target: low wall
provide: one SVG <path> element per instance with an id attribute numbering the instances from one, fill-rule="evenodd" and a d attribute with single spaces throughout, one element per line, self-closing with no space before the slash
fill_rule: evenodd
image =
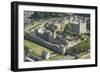
<path id="1" fill-rule="evenodd" d="M 63 53 L 63 49 L 59 47 L 58 47 L 55 45 L 50 43 L 39 37 L 33 34 L 26 34 L 25 37 L 25 39 L 27 39 L 33 42 L 45 47 L 55 52 L 56 53 L 62 54 Z"/>

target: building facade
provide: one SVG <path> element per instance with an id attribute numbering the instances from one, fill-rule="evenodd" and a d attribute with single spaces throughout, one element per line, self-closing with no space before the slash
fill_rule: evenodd
<path id="1" fill-rule="evenodd" d="M 72 32 L 73 32 L 79 35 L 83 33 L 86 33 L 87 31 L 87 26 L 86 17 L 82 17 L 74 15 L 70 18 L 70 22 L 68 22 L 72 24 Z"/>

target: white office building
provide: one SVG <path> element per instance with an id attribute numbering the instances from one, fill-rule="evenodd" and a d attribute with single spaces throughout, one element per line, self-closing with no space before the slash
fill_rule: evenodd
<path id="1" fill-rule="evenodd" d="M 74 16 L 73 15 L 70 19 L 70 23 L 72 24 L 72 30 L 74 33 L 79 34 L 86 33 L 87 32 L 87 28 L 86 25 L 87 25 L 86 21 L 86 17 Z"/>

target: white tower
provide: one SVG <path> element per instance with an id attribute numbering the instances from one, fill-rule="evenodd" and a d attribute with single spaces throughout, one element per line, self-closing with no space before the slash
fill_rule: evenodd
<path id="1" fill-rule="evenodd" d="M 83 21 L 81 18 L 79 25 L 80 30 L 79 28 L 79 34 L 86 33 L 87 29 L 86 31 L 86 19 L 84 17 Z"/>

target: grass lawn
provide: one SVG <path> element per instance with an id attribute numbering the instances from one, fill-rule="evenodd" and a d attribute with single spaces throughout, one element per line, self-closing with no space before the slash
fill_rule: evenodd
<path id="1" fill-rule="evenodd" d="M 51 53 L 53 52 L 48 49 L 35 43 L 27 40 L 24 40 L 24 45 L 28 47 L 28 48 L 33 50 L 31 51 L 36 54 L 34 55 L 40 56 L 42 51 L 45 51 L 43 50 L 50 52 Z"/>
<path id="2" fill-rule="evenodd" d="M 33 26 L 29 29 L 30 33 L 32 29 L 36 29 L 37 27 L 41 25 L 42 24 L 36 23 L 38 24 L 32 25 Z"/>
<path id="3" fill-rule="evenodd" d="M 30 33 L 32 29 L 36 29 L 37 27 L 41 25 L 42 22 L 38 20 L 39 21 L 33 21 L 31 26 L 27 28 L 29 28 L 30 29 L 25 28 L 28 29 L 24 31 Z"/>

